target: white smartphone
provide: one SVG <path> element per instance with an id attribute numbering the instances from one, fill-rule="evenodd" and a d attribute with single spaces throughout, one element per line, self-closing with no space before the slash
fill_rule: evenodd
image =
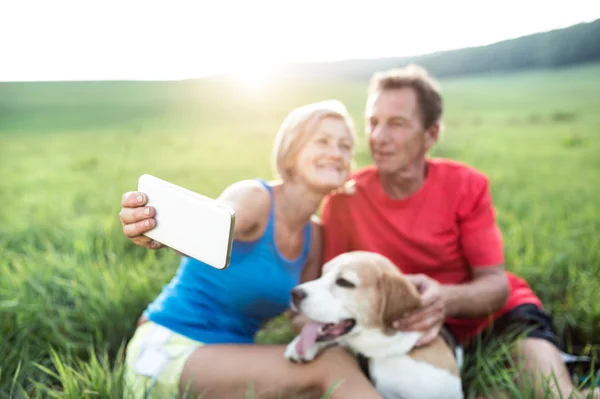
<path id="1" fill-rule="evenodd" d="M 235 214 L 232 208 L 212 199 L 148 174 L 143 174 L 138 181 L 138 191 L 147 195 L 148 200 L 147 205 L 155 208 L 155 216 L 156 226 L 145 235 L 188 256 L 201 261 L 217 269 L 224 269 L 229 265 L 233 238 L 233 232 L 235 221 Z"/>

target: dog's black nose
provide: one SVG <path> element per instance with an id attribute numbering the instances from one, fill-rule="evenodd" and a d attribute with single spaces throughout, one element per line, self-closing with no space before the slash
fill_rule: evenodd
<path id="1" fill-rule="evenodd" d="M 300 303 L 307 295 L 305 291 L 299 288 L 293 288 L 291 292 L 292 302 L 293 302 L 295 306 L 299 306 Z"/>

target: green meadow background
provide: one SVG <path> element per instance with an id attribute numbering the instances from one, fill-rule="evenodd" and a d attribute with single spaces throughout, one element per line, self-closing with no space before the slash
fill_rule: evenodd
<path id="1" fill-rule="evenodd" d="M 0 83 L 0 398 L 27 397 L 122 397 L 122 356 L 125 342 L 132 336 L 138 315 L 175 273 L 179 257 L 166 250 L 155 252 L 136 247 L 122 235 L 119 217 L 121 194 L 136 188 L 139 175 L 149 173 L 213 197 L 236 180 L 258 177 L 271 178 L 271 145 L 280 123 L 290 110 L 305 103 L 331 98 L 343 100 L 354 118 L 361 138 L 355 155 L 359 168 L 370 163 L 362 118 L 368 78 L 331 81 L 278 80 L 259 87 L 223 78 L 171 82 Z M 526 278 L 554 316 L 560 335 L 574 354 L 598 355 L 600 344 L 600 63 L 590 63 L 559 68 L 442 78 L 446 131 L 433 155 L 467 162 L 489 175 L 499 223 L 505 239 L 506 268 Z M 509 374 L 498 366 L 506 352 L 501 348 L 471 360 L 464 376 L 471 395 L 497 388 L 512 389 L 512 397 L 531 397 L 529 392 L 516 390 Z M 257 336 L 260 343 L 287 343 L 293 336 L 285 318 L 274 321 Z"/>

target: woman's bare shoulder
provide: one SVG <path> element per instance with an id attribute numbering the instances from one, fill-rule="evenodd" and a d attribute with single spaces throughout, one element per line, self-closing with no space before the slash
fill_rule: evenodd
<path id="1" fill-rule="evenodd" d="M 235 216 L 235 221 L 234 234 L 237 239 L 243 239 L 253 232 L 260 229 L 267 222 L 270 208 L 270 195 L 268 190 L 261 182 L 254 180 L 244 180 L 234 183 L 227 187 L 219 197 L 218 200 L 229 206 L 234 210 Z"/>

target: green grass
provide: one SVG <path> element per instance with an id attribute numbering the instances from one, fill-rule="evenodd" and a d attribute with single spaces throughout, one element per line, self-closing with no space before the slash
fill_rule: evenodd
<path id="1" fill-rule="evenodd" d="M 121 193 L 136 188 L 138 175 L 150 173 L 213 197 L 239 178 L 271 177 L 270 151 L 275 132 L 288 111 L 299 104 L 335 97 L 345 102 L 355 118 L 358 130 L 363 132 L 362 112 L 367 81 L 338 84 L 285 82 L 255 91 L 227 82 L 125 82 L 0 84 L 0 321 L 0 397 L 120 397 L 123 391 L 121 350 L 133 332 L 136 317 L 174 273 L 179 259 L 172 253 L 147 251 L 130 244 L 122 234 L 118 217 Z M 576 353 L 597 354 L 600 346 L 600 219 L 599 214 L 600 170 L 600 64 L 571 69 L 528 72 L 515 75 L 490 75 L 443 81 L 447 129 L 435 153 L 470 163 L 489 175 L 506 247 L 507 268 L 525 277 L 553 314 L 560 333 L 580 344 L 572 348 Z M 512 390 L 514 397 L 531 397 L 527 390 L 517 392 L 509 373 L 501 368 L 507 348 L 502 346 L 470 358 L 465 377 L 473 394 L 500 388 Z M 259 343 L 287 343 L 293 335 L 285 319 L 271 322 L 257 337 Z M 370 162 L 364 138 L 358 147 L 357 162 L 360 167 Z"/>

